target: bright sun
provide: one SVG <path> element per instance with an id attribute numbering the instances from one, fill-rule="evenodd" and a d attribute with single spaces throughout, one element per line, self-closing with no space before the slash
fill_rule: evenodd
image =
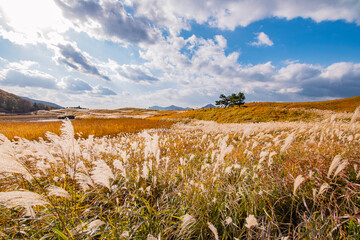
<path id="1" fill-rule="evenodd" d="M 52 0 L 0 0 L 0 9 L 4 15 L 5 19 L 10 27 L 12 27 L 15 31 L 20 32 L 26 34 L 33 34 L 42 31 L 40 32 L 54 31 L 58 32 L 66 30 L 61 11 Z"/>

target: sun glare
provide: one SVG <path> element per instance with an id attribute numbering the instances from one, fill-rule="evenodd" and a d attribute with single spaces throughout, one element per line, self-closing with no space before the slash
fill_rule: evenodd
<path id="1" fill-rule="evenodd" d="M 24 0 L 1 0 L 0 4 L 0 8 L 9 26 L 13 28 L 15 31 L 20 32 L 27 34 L 31 34 L 38 33 L 39 31 L 43 32 L 52 31 L 64 31 L 65 27 L 62 16 L 61 11 L 52 0 L 36 0 L 32 1 Z"/>

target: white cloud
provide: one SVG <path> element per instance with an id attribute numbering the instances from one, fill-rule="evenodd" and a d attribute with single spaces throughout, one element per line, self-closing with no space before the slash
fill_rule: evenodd
<path id="1" fill-rule="evenodd" d="M 58 84 L 59 88 L 64 90 L 67 92 L 77 94 L 88 91 L 92 91 L 93 89 L 89 84 L 84 81 L 83 80 L 74 78 L 70 76 L 68 76 L 63 78 L 62 78 L 60 82 L 58 82 Z"/>
<path id="2" fill-rule="evenodd" d="M 38 87 L 46 89 L 57 89 L 57 79 L 49 74 L 46 73 L 34 68 L 40 65 L 36 62 L 32 61 L 28 61 L 10 62 L 6 61 L 6 65 L 0 71 L 0 84 L 7 86 L 30 87 Z"/>
<path id="3" fill-rule="evenodd" d="M 72 0 L 54 0 L 56 4 L 60 7 L 65 17 L 71 20 L 75 29 L 79 31 L 83 31 L 95 38 L 109 40 L 116 42 L 135 43 L 152 43 L 159 38 L 159 33 L 149 25 L 151 24 L 143 18 L 137 18 L 130 15 L 126 10 L 121 1 L 105 0 L 96 1 Z"/>
<path id="4" fill-rule="evenodd" d="M 302 0 L 304 1 L 290 0 L 286 1 L 280 0 L 255 0 L 251 1 L 243 0 L 184 0 L 180 1 L 176 0 L 126 0 L 126 4 L 134 6 L 136 15 L 144 17 L 155 23 L 166 26 L 171 29 L 175 33 L 182 29 L 188 27 L 189 20 L 193 20 L 200 24 L 207 23 L 219 28 L 233 30 L 238 26 L 246 26 L 253 22 L 270 17 L 276 17 L 290 19 L 298 17 L 311 18 L 318 22 L 328 20 L 338 20 L 342 19 L 348 22 L 355 22 L 360 25 L 360 1 L 354 1 Z"/>
<path id="5" fill-rule="evenodd" d="M 122 65 L 115 68 L 118 73 L 118 74 L 127 79 L 131 81 L 143 83 L 148 83 L 156 81 L 158 81 L 157 77 L 153 76 L 149 70 L 145 66 L 137 65 Z"/>
<path id="6" fill-rule="evenodd" d="M 217 99 L 219 93 L 228 93 L 239 91 L 243 91 L 255 100 L 270 100 L 297 101 L 315 99 L 348 97 L 356 95 L 360 92 L 360 64 L 354 63 L 336 63 L 329 66 L 322 66 L 303 63 L 296 61 L 286 61 L 284 67 L 278 69 L 270 62 L 261 64 L 244 66 L 237 62 L 239 52 L 225 53 L 226 39 L 221 36 L 217 36 L 213 39 L 205 39 L 192 36 L 187 39 L 179 37 L 150 46 L 146 50 L 142 51 L 140 56 L 146 60 L 145 65 L 151 69 L 155 69 L 163 73 L 159 78 L 164 84 L 171 83 L 172 87 L 154 92 L 144 93 L 148 103 L 152 102 L 151 98 L 162 99 L 168 99 L 179 103 L 191 100 L 196 104 L 201 102 L 205 103 L 206 99 Z M 191 92 L 187 96 L 179 93 Z M 174 42 L 182 43 L 174 47 Z M 190 94 L 194 94 L 197 96 L 192 98 Z"/>
<path id="7" fill-rule="evenodd" d="M 55 47 L 53 47 L 55 51 L 56 57 L 55 55 L 55 60 L 59 63 L 64 64 L 68 69 L 77 71 L 82 73 L 91 75 L 100 78 L 104 80 L 110 81 L 109 77 L 101 73 L 96 65 L 91 62 L 89 54 L 86 53 L 77 48 L 76 44 L 65 43 L 63 44 L 59 44 Z"/>
<path id="8" fill-rule="evenodd" d="M 55 77 L 38 69 L 40 67 L 39 63 L 32 61 L 26 61 L 22 60 L 18 62 L 9 62 L 5 60 L 6 63 L 4 67 L 0 68 L 0 88 L 7 87 L 5 88 L 15 89 L 16 92 L 22 92 L 17 88 L 25 88 L 34 90 L 35 92 L 44 89 L 62 94 L 65 99 L 68 94 L 74 95 L 91 94 L 94 96 L 98 96 L 117 95 L 114 91 L 106 87 L 100 85 L 93 87 L 84 80 L 68 76 L 64 77 L 59 80 Z"/>
<path id="9" fill-rule="evenodd" d="M 269 36 L 263 32 L 259 32 L 261 33 L 257 33 L 256 40 L 255 42 L 251 42 L 250 45 L 257 46 L 273 46 L 273 44 L 274 44 L 272 40 L 270 40 Z"/>
<path id="10" fill-rule="evenodd" d="M 16 70 L 10 69 L 2 73 L 3 77 L 4 78 L 0 79 L 0 84 L 5 85 L 11 86 L 28 87 L 39 87 L 49 89 L 56 89 L 57 87 L 56 83 L 56 79 L 52 76 L 46 73 L 35 70 Z"/>
<path id="11" fill-rule="evenodd" d="M 102 96 L 117 95 L 116 92 L 115 92 L 110 89 L 109 88 L 98 85 L 99 86 L 94 87 L 92 93 L 95 95 Z"/>

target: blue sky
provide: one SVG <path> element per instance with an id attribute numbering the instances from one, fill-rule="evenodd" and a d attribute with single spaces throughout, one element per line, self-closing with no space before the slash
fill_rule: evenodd
<path id="1" fill-rule="evenodd" d="M 124 107 L 139 107 L 146 108 L 153 105 L 167 106 L 172 104 L 181 106 L 198 107 L 215 102 L 221 93 L 244 92 L 248 101 L 310 101 L 336 99 L 360 95 L 360 0 L 339 1 L 319 0 L 290 1 L 272 0 L 197 0 L 152 0 L 1 0 L 0 5 L 0 88 L 18 95 L 53 102 L 65 106 L 77 106 L 112 109 Z"/>

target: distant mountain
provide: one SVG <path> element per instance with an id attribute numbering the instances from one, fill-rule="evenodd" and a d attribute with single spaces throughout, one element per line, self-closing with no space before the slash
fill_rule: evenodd
<path id="1" fill-rule="evenodd" d="M 208 104 L 202 107 L 200 108 L 202 109 L 211 108 L 215 108 L 217 107 L 212 104 Z"/>
<path id="2" fill-rule="evenodd" d="M 188 110 L 193 108 L 187 108 L 189 107 L 185 108 L 180 107 L 178 106 L 172 105 L 167 107 L 153 106 L 148 108 L 148 109 L 153 110 Z"/>
<path id="3" fill-rule="evenodd" d="M 14 94 L 5 91 L 0 89 L 0 112 L 7 113 L 27 113 L 38 110 L 48 110 L 53 109 L 53 107 L 39 103 L 39 104 L 32 103 L 32 102 L 22 98 Z"/>
<path id="4" fill-rule="evenodd" d="M 37 100 L 26 97 L 20 97 L 22 98 L 29 101 L 33 103 L 46 105 L 49 106 L 50 106 L 56 109 L 62 109 L 65 108 L 54 103 L 44 101 L 40 100 Z"/>

